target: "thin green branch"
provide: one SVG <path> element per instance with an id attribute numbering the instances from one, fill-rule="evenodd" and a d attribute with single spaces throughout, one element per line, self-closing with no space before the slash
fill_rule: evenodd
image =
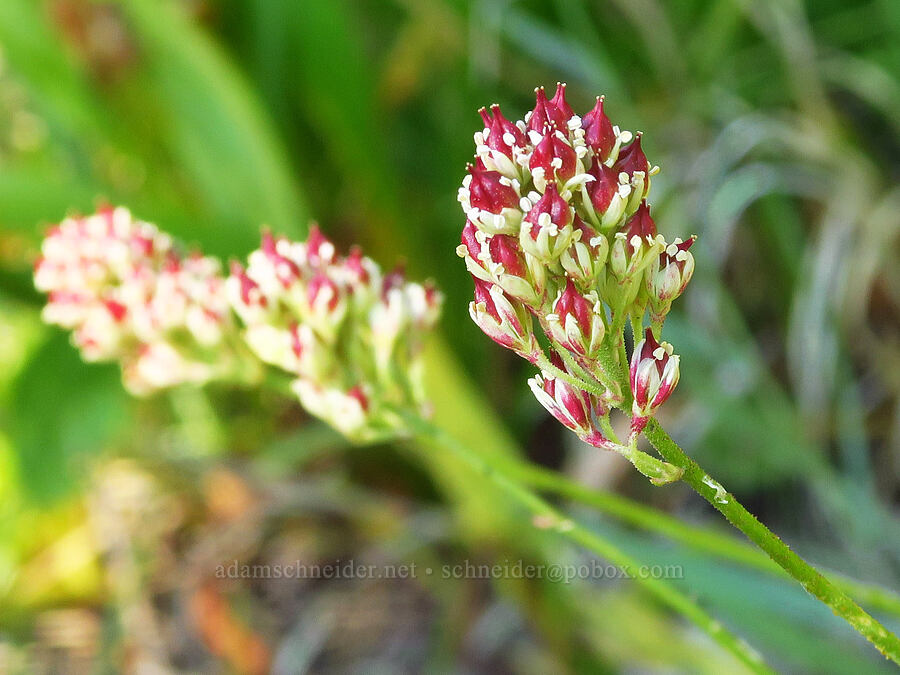
<path id="1" fill-rule="evenodd" d="M 689 597 L 662 580 L 635 573 L 642 564 L 601 536 L 566 517 L 541 498 L 506 473 L 507 464 L 472 451 L 443 430 L 413 415 L 401 413 L 414 433 L 426 442 L 436 443 L 492 482 L 509 496 L 530 511 L 536 522 L 618 566 L 625 571 L 633 574 L 633 578 L 659 600 L 691 621 L 753 671 L 759 673 L 773 673 L 765 664 L 759 654 L 707 613 Z"/>
<path id="2" fill-rule="evenodd" d="M 655 419 L 651 419 L 645 430 L 647 437 L 665 460 L 684 469 L 683 480 L 723 515 L 727 520 L 744 534 L 812 595 L 830 607 L 835 614 L 843 618 L 887 657 L 900 665 L 900 640 L 852 600 L 848 595 L 799 556 L 749 512 L 717 482 L 713 479 L 672 440 Z"/>
<path id="3" fill-rule="evenodd" d="M 615 517 L 626 523 L 667 537 L 698 551 L 708 553 L 744 566 L 785 578 L 791 578 L 786 572 L 760 550 L 736 539 L 708 528 L 685 523 L 660 510 L 611 492 L 586 487 L 559 473 L 531 464 L 509 460 L 505 470 L 514 478 L 535 489 L 560 496 Z M 830 571 L 828 576 L 834 584 L 865 605 L 900 617 L 900 596 L 880 586 L 859 581 Z"/>

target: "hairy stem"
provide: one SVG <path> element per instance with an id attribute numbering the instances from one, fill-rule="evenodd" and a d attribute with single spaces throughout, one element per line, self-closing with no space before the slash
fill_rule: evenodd
<path id="1" fill-rule="evenodd" d="M 554 532 L 620 567 L 661 602 L 684 616 L 756 673 L 771 673 L 759 654 L 707 613 L 689 597 L 662 580 L 640 574 L 641 562 L 633 558 L 608 540 L 563 515 L 543 499 L 525 487 L 506 472 L 503 462 L 497 462 L 471 450 L 443 430 L 416 416 L 400 413 L 416 436 L 426 442 L 431 442 L 452 453 L 460 460 L 485 477 L 532 514 L 535 524 Z"/>
<path id="2" fill-rule="evenodd" d="M 729 493 L 682 450 L 654 419 L 650 419 L 644 433 L 665 460 L 685 470 L 682 479 L 715 508 L 734 526 L 743 533 L 807 591 L 832 609 L 835 614 L 843 618 L 887 657 L 900 665 L 900 640 L 852 600 L 848 595 L 799 556 L 749 512 Z"/>

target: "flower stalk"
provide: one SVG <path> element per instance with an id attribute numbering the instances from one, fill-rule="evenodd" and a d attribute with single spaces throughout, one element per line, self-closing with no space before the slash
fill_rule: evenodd
<path id="1" fill-rule="evenodd" d="M 640 569 L 642 563 L 617 547 L 614 543 L 567 517 L 542 498 L 522 485 L 515 477 L 515 472 L 503 461 L 472 451 L 449 434 L 418 416 L 402 411 L 397 411 L 415 436 L 424 443 L 438 445 L 441 449 L 454 455 L 457 459 L 488 480 L 532 515 L 532 522 L 543 529 L 551 531 L 602 558 L 608 560 L 625 571 Z M 759 653 L 706 612 L 692 599 L 664 580 L 637 574 L 633 579 L 658 600 L 690 621 L 755 673 L 773 673 Z"/>
<path id="2" fill-rule="evenodd" d="M 752 542 L 761 549 L 784 571 L 803 586 L 806 591 L 828 606 L 875 646 L 882 654 L 900 665 L 900 639 L 864 610 L 844 591 L 795 553 L 778 537 L 765 526 L 681 449 L 662 428 L 655 419 L 650 419 L 644 431 L 646 436 L 663 457 L 669 462 L 683 470 L 683 480 L 705 499 Z"/>

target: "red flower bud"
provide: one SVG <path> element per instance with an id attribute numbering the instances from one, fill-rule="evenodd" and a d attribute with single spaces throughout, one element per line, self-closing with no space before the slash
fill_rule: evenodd
<path id="1" fill-rule="evenodd" d="M 473 207 L 495 214 L 500 214 L 504 208 L 518 208 L 519 198 L 515 191 L 499 172 L 469 167 L 469 172 L 471 176 L 471 181 L 468 186 L 470 203 Z"/>
<path id="2" fill-rule="evenodd" d="M 491 149 L 512 158 L 512 146 L 524 146 L 526 141 L 524 133 L 502 115 L 499 105 L 493 103 L 490 115 L 485 108 L 481 108 L 479 112 L 488 131 L 488 135 L 484 143 Z"/>
<path id="3" fill-rule="evenodd" d="M 631 176 L 636 172 L 644 172 L 645 176 L 649 173 L 650 167 L 649 163 L 641 147 L 641 140 L 642 136 L 639 132 L 635 137 L 634 141 L 622 149 L 614 166 L 617 172 L 624 172 Z"/>
<path id="4" fill-rule="evenodd" d="M 536 104 L 528 120 L 528 129 L 543 134 L 553 130 L 566 131 L 568 121 L 572 116 L 572 112 L 564 98 L 564 85 L 558 85 L 557 92 L 552 101 L 547 100 L 544 88 L 540 87 L 535 90 L 536 96 Z"/>
<path id="5" fill-rule="evenodd" d="M 585 115 L 582 121 L 582 126 L 585 131 L 585 143 L 598 154 L 598 159 L 602 162 L 608 158 L 616 142 L 616 137 L 612 124 L 603 111 L 604 97 L 597 97 L 595 107 Z"/>
<path id="6" fill-rule="evenodd" d="M 351 274 L 356 282 L 363 285 L 369 284 L 371 277 L 369 271 L 363 263 L 364 257 L 360 247 L 354 245 L 351 249 L 344 263 L 345 267 Z"/>
<path id="7" fill-rule="evenodd" d="M 679 270 L 683 271 L 687 261 L 687 256 L 678 255 L 680 253 L 687 252 L 698 238 L 695 235 L 688 238 L 688 240 L 682 242 L 676 239 L 674 243 L 668 246 L 660 255 L 660 266 L 664 267 L 670 264 L 678 265 Z"/>
<path id="8" fill-rule="evenodd" d="M 560 196 L 555 184 L 550 182 L 543 195 L 529 211 L 524 220 L 531 225 L 529 231 L 532 239 L 536 240 L 542 228 L 554 225 L 558 231 L 572 224 L 573 215 L 568 203 Z"/>
<path id="9" fill-rule="evenodd" d="M 337 307 L 340 300 L 340 291 L 336 284 L 329 277 L 323 273 L 316 273 L 311 279 L 307 288 L 307 298 L 310 306 L 314 308 L 321 302 L 325 302 L 325 306 L 328 311 L 334 311 Z"/>
<path id="10" fill-rule="evenodd" d="M 470 305 L 469 309 L 471 318 L 487 336 L 499 344 L 514 351 L 530 361 L 536 345 L 531 326 L 531 317 L 519 303 L 506 297 L 500 287 L 473 276 L 475 287 L 475 300 Z"/>
<path id="11" fill-rule="evenodd" d="M 626 226 L 626 234 L 629 241 L 636 235 L 642 238 L 655 237 L 657 233 L 655 224 L 650 214 L 649 207 L 645 201 L 642 201 L 638 209 L 628 222 Z"/>
<path id="12" fill-rule="evenodd" d="M 574 149 L 564 137 L 557 133 L 552 133 L 544 136 L 534 149 L 529 162 L 529 168 L 533 171 L 538 168 L 543 169 L 545 181 L 554 177 L 563 182 L 575 175 L 577 164 L 577 156 Z"/>
<path id="13" fill-rule="evenodd" d="M 481 265 L 480 252 L 481 254 L 481 244 L 476 236 L 478 229 L 469 219 L 461 232 L 461 243 L 470 257 Z"/>
<path id="14" fill-rule="evenodd" d="M 492 236 L 489 243 L 489 251 L 491 259 L 494 263 L 498 263 L 502 265 L 505 273 L 519 277 L 527 277 L 527 270 L 518 247 L 518 243 L 516 238 L 508 235 L 497 234 Z"/>
<path id="15" fill-rule="evenodd" d="M 574 116 L 574 112 L 565 99 L 565 95 L 566 83 L 557 83 L 557 88 L 553 98 L 549 101 L 550 105 L 554 106 L 564 118 L 566 122 Z"/>
<path id="16" fill-rule="evenodd" d="M 296 279 L 300 278 L 301 274 L 299 267 L 293 260 L 280 254 L 277 249 L 277 242 L 269 231 L 264 231 L 262 235 L 261 249 L 271 262 L 274 268 L 276 276 L 285 288 L 288 288 Z"/>
<path id="17" fill-rule="evenodd" d="M 648 328 L 642 341 L 635 346 L 630 365 L 630 384 L 634 398 L 633 415 L 637 418 L 647 417 L 670 396 L 678 382 L 680 373 L 678 356 L 672 354 L 672 347 L 667 342 L 660 343 L 654 338 L 652 330 Z"/>
<path id="18" fill-rule="evenodd" d="M 567 276 L 565 288 L 554 305 L 554 312 L 559 318 L 561 324 L 565 325 L 568 317 L 573 317 L 583 335 L 590 335 L 593 315 L 592 306 L 578 291 L 572 281 Z"/>
<path id="19" fill-rule="evenodd" d="M 232 277 L 238 279 L 239 283 L 241 301 L 245 306 L 249 306 L 255 303 L 262 307 L 267 306 L 267 299 L 261 292 L 258 284 L 249 277 L 241 264 L 236 261 L 232 261 L 230 268 Z"/>
<path id="20" fill-rule="evenodd" d="M 306 244 L 307 255 L 310 263 L 315 266 L 319 266 L 332 260 L 335 252 L 335 247 L 321 232 L 317 224 L 313 223 L 310 227 L 309 233 Z"/>
<path id="21" fill-rule="evenodd" d="M 559 422 L 582 437 L 588 436 L 595 431 L 591 413 L 592 407 L 591 397 L 587 392 L 577 389 L 565 381 L 551 376 L 538 376 L 529 380 L 529 384 L 536 398 Z M 567 368 L 558 354 L 553 351 L 550 355 L 551 363 L 562 371 L 567 372 Z"/>
<path id="22" fill-rule="evenodd" d="M 619 172 L 597 160 L 588 173 L 596 179 L 587 184 L 587 190 L 596 213 L 601 217 L 609 207 L 619 188 L 618 176 Z"/>

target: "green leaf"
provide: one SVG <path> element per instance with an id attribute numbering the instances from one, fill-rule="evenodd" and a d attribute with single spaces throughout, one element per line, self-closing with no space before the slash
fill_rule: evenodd
<path id="1" fill-rule="evenodd" d="M 69 494 L 79 483 L 79 458 L 100 452 L 117 432 L 127 426 L 129 411 L 128 399 L 121 385 L 118 369 L 114 365 L 85 364 L 60 331 L 53 331 L 46 341 L 36 349 L 13 385 L 10 426 L 24 487 L 30 496 L 40 502 L 49 502 Z"/>

